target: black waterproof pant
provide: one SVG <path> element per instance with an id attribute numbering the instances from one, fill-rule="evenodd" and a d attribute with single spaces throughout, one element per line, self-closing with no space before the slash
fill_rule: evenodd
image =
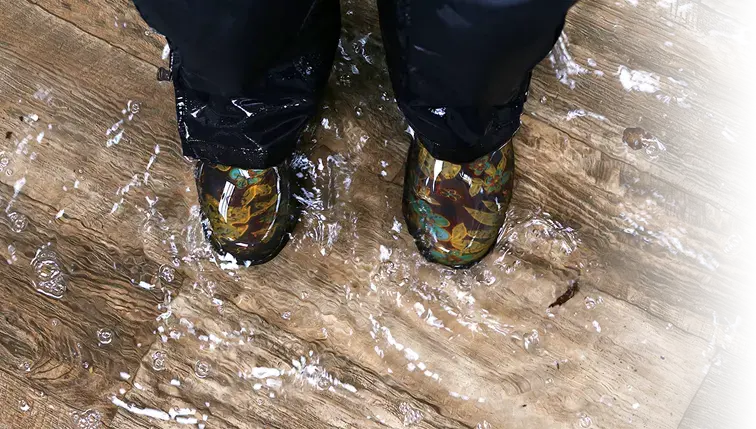
<path id="1" fill-rule="evenodd" d="M 133 0 L 147 23 L 167 37 L 172 49 L 172 76 L 176 92 L 179 129 L 185 155 L 206 161 L 246 168 L 266 168 L 284 161 L 294 150 L 301 132 L 316 112 L 331 70 L 340 33 L 339 0 Z M 457 163 L 468 162 L 494 150 L 511 138 L 518 128 L 533 68 L 550 50 L 562 30 L 566 13 L 575 0 L 377 0 L 388 64 L 396 97 L 408 121 L 434 158 Z"/>

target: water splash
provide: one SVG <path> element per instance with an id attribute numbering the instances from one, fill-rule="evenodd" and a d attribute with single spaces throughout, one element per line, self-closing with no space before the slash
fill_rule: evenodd
<path id="1" fill-rule="evenodd" d="M 87 410 L 81 413 L 77 412 L 72 414 L 72 421 L 75 429 L 100 429 L 102 426 L 102 414 L 97 410 Z"/>
<path id="2" fill-rule="evenodd" d="M 619 78 L 620 82 L 625 90 L 629 92 L 635 91 L 653 94 L 660 90 L 661 78 L 657 74 L 650 72 L 639 70 L 633 70 L 625 66 L 621 65 L 616 74 Z"/>
<path id="3" fill-rule="evenodd" d="M 409 404 L 405 402 L 402 402 L 399 407 L 399 410 L 403 418 L 403 422 L 404 426 L 411 426 L 415 425 L 419 423 L 423 420 L 423 415 L 421 411 L 414 408 Z"/>
<path id="4" fill-rule="evenodd" d="M 562 84 L 566 85 L 571 89 L 575 89 L 576 83 L 572 77 L 586 74 L 590 71 L 576 62 L 569 51 L 569 40 L 566 33 L 562 32 L 558 40 L 549 55 L 549 59 L 554 70 L 557 78 Z"/>

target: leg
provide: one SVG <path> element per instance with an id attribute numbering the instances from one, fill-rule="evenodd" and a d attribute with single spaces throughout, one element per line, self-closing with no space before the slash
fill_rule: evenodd
<path id="1" fill-rule="evenodd" d="M 518 128 L 529 85 L 531 70 L 549 51 L 561 32 L 566 14 L 574 0 L 440 0 L 433 2 L 417 0 L 378 0 L 388 63 L 397 100 L 415 133 L 408 160 L 403 206 L 409 232 L 415 237 L 418 247 L 428 260 L 457 268 L 466 267 L 478 262 L 493 249 L 504 222 L 513 187 L 514 153 L 510 141 Z"/>
<path id="2" fill-rule="evenodd" d="M 199 159 L 196 176 L 204 228 L 215 249 L 227 258 L 249 264 L 263 263 L 273 258 L 285 245 L 297 219 L 296 206 L 288 161 L 306 124 L 315 114 L 330 72 L 340 32 L 339 0 L 134 0 L 145 20 L 168 38 L 172 49 L 171 76 L 175 89 L 179 132 L 185 155 Z"/>
<path id="3" fill-rule="evenodd" d="M 440 0 L 429 2 L 418 0 L 378 0 L 387 58 L 398 103 L 414 130 L 418 133 L 431 155 L 441 160 L 459 163 L 472 161 L 496 149 L 509 140 L 517 130 L 530 79 L 530 72 L 550 51 L 562 30 L 566 13 L 575 0 Z"/>
<path id="4" fill-rule="evenodd" d="M 172 76 L 176 91 L 179 129 L 185 155 L 214 163 L 244 168 L 264 169 L 279 164 L 292 153 L 302 130 L 316 111 L 330 72 L 340 32 L 340 16 L 338 0 L 133 0 L 141 14 L 150 25 L 167 37 L 172 49 Z"/>

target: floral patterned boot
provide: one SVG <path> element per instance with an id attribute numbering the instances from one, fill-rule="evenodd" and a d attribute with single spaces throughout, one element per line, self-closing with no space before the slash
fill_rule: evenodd
<path id="1" fill-rule="evenodd" d="M 200 203 L 204 218 L 203 225 L 208 238 L 216 250 L 223 255 L 229 254 L 235 257 L 240 264 L 254 265 L 264 263 L 274 258 L 284 247 L 296 222 L 296 204 L 292 195 L 289 166 L 285 161 L 281 166 L 260 170 L 249 170 L 220 165 L 214 165 L 200 161 L 197 167 L 196 177 Z"/>
<path id="2" fill-rule="evenodd" d="M 458 164 L 437 160 L 415 139 L 410 149 L 407 166 L 404 189 L 403 209 L 408 228 L 423 256 L 430 261 L 455 268 L 467 268 L 481 260 L 493 249 L 505 220 L 507 209 L 512 195 L 514 164 L 514 154 L 511 140 L 497 150 L 470 163 Z"/>

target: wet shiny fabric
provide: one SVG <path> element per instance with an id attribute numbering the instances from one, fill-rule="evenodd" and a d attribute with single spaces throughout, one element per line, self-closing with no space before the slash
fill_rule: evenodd
<path id="1" fill-rule="evenodd" d="M 333 63 L 340 30 L 339 0 L 133 0 L 147 22 L 167 37 L 174 51 L 173 79 L 176 90 L 180 134 L 185 155 L 215 163 L 259 170 L 279 164 L 293 152 L 302 129 L 316 113 Z M 491 152 L 517 131 L 533 67 L 549 52 L 563 27 L 565 15 L 575 0 L 377 0 L 390 75 L 400 107 L 429 152 L 438 159 L 459 163 L 469 162 Z"/>
<path id="2" fill-rule="evenodd" d="M 221 255 L 229 254 L 235 257 L 239 263 L 260 264 L 266 262 L 276 256 L 285 245 L 296 222 L 296 204 L 290 188 L 290 170 L 287 163 L 283 163 L 279 166 L 261 170 L 249 170 L 199 162 L 197 169 L 197 185 L 202 213 L 205 219 L 203 223 L 210 242 Z"/>
<path id="3" fill-rule="evenodd" d="M 410 234 L 414 237 L 419 250 L 428 260 L 455 268 L 465 268 L 477 263 L 493 249 L 506 218 L 506 213 L 512 194 L 515 160 L 511 141 L 500 148 L 470 163 L 456 164 L 439 160 L 431 155 L 422 144 L 414 141 L 409 152 L 404 189 L 403 209 Z"/>

